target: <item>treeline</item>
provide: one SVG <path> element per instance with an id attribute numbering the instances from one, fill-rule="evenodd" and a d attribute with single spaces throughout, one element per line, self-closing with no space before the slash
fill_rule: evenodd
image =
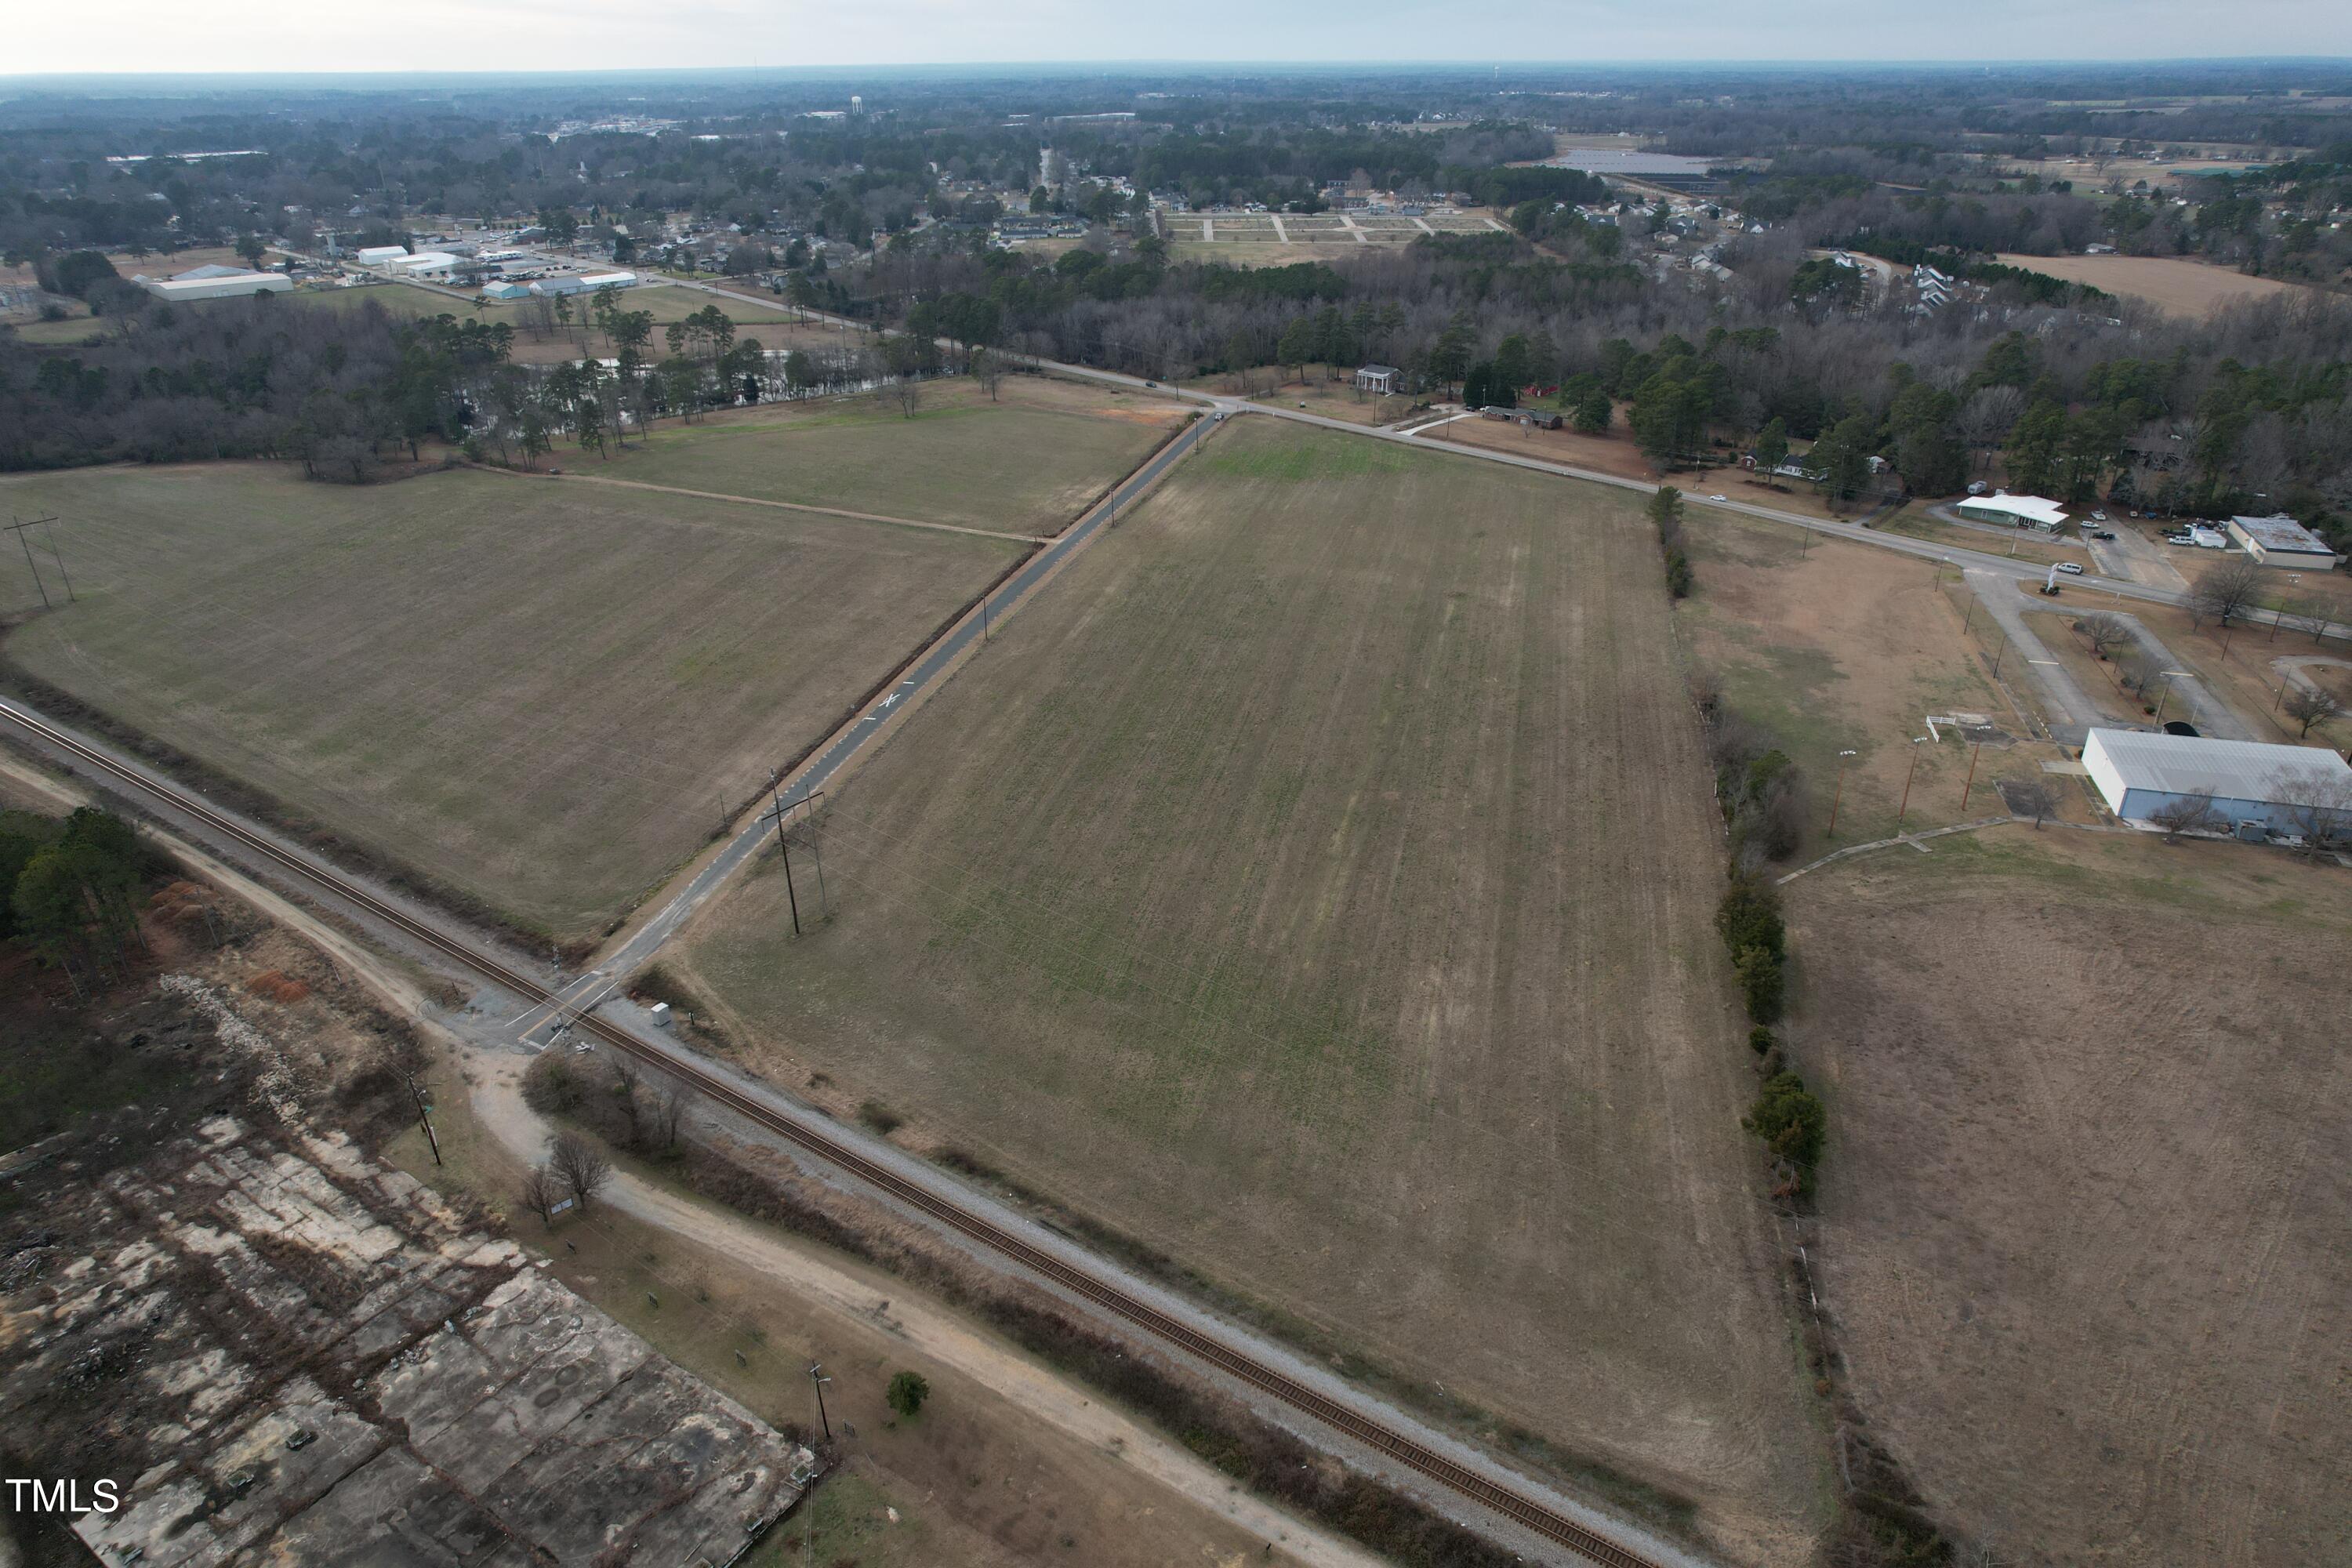
<path id="1" fill-rule="evenodd" d="M 79 993 L 105 984 L 121 973 L 139 935 L 138 920 L 150 859 L 144 846 L 127 823 L 107 812 L 84 806 L 61 821 L 22 812 L 0 814 L 0 889 L 9 895 L 0 905 L 0 940 L 22 941 L 47 965 L 65 972 Z"/>

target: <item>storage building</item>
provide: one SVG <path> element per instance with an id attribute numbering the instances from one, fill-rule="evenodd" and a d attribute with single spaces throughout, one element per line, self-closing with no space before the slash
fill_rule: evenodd
<path id="1" fill-rule="evenodd" d="M 530 285 L 533 293 L 549 297 L 593 292 L 602 288 L 625 288 L 634 285 L 637 280 L 634 273 L 626 271 L 612 271 L 596 274 L 579 274 L 540 280 Z"/>
<path id="2" fill-rule="evenodd" d="M 2056 529 L 2066 521 L 2064 510 L 2059 503 L 2041 497 L 2015 496 L 1998 491 L 1990 496 L 1970 496 L 1955 504 L 1958 515 L 1974 521 Z"/>
<path id="3" fill-rule="evenodd" d="M 366 247 L 356 251 L 353 258 L 361 266 L 379 267 L 405 257 L 409 254 L 405 246 Z"/>
<path id="4" fill-rule="evenodd" d="M 464 263 L 464 258 L 449 252 L 434 250 L 415 253 L 387 263 L 386 269 L 419 277 L 444 277 Z"/>
<path id="5" fill-rule="evenodd" d="M 2326 571 L 2333 570 L 2340 558 L 2330 546 L 2294 520 L 2283 514 L 2259 518 L 2233 516 L 2227 524 L 2228 534 L 2255 561 L 2266 566 Z"/>
<path id="6" fill-rule="evenodd" d="M 2168 805 L 2194 799 L 2209 802 L 2218 828 L 2252 822 L 2284 835 L 2303 835 L 2311 826 L 2313 810 L 2324 811 L 2338 821 L 2352 820 L 2352 767 L 2332 751 L 2319 748 L 2095 728 L 2086 736 L 2081 758 L 2086 772 L 2116 817 L 2135 826 L 2151 826 Z"/>
<path id="7" fill-rule="evenodd" d="M 224 274 L 214 268 L 196 268 L 215 275 L 157 279 L 140 275 L 131 280 L 157 298 L 176 301 L 210 300 L 261 294 L 291 292 L 292 281 L 283 274 L 229 270 Z"/>

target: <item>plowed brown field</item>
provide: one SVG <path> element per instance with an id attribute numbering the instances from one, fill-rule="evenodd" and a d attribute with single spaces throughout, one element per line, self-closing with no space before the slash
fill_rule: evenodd
<path id="1" fill-rule="evenodd" d="M 1793 942 L 1805 967 L 1798 1052 L 1831 1102 L 1821 1287 L 1876 1437 L 1906 1460 L 1936 1510 L 2011 1563 L 2294 1565 L 2341 1561 L 2352 1529 L 2352 1052 L 2346 1051 L 2339 958 L 2352 939 L 2352 876 L 2251 847 L 2019 827 L 1824 869 L 1791 885 Z"/>
<path id="2" fill-rule="evenodd" d="M 1753 1084 L 1712 915 L 1722 853 L 1696 728 L 1682 690 L 1658 560 L 1635 495 L 1251 418 L 1221 431 L 1124 523 L 1084 552 L 832 800 L 823 842 L 835 920 L 795 943 L 772 861 L 702 916 L 684 959 L 773 1076 L 890 1107 L 917 1147 L 950 1143 L 1292 1321 L 1298 1333 L 1483 1407 L 1478 1432 L 1511 1423 L 1689 1502 L 1696 1528 L 1747 1562 L 1803 1561 L 1825 1494 L 1739 1113 Z"/>

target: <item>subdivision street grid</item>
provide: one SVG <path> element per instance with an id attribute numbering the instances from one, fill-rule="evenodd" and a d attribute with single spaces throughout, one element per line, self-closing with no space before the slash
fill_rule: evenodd
<path id="1" fill-rule="evenodd" d="M 1621 1545 L 1623 1562 L 1696 1563 L 1689 1553 L 1576 1501 L 1345 1384 L 1319 1366 L 1133 1276 L 1012 1211 L 888 1142 L 845 1126 L 769 1086 L 695 1057 L 614 993 L 721 884 L 757 857 L 775 827 L 757 813 L 665 903 L 631 931 L 585 974 L 499 985 L 513 1000 L 497 1007 L 479 994 L 462 1016 L 436 1020 L 474 1037 L 494 1035 L 512 1047 L 524 1028 L 546 1017 L 546 1006 L 586 1003 L 597 1009 L 596 1034 L 626 1037 L 630 1050 L 660 1059 L 687 1080 L 724 1081 L 725 1098 L 755 1105 L 764 1118 L 796 1127 L 962 1212 L 984 1214 L 988 1224 L 1209 1337 L 1421 1448 Z M 258 867 L 276 879 L 293 868 L 305 893 L 445 972 L 457 956 L 474 978 L 521 973 L 512 956 L 462 922 L 346 873 L 277 835 L 198 801 L 151 771 L 13 702 L 0 700 L 0 712 L 32 738 L 34 750 L 142 805 L 165 823 L 249 866 L 257 844 L 269 846 Z M 1192 391 L 1150 388 L 1141 378 L 1049 363 L 1050 372 L 1136 391 L 1159 390 L 1215 411 L 1179 434 L 1055 542 L 1041 551 L 924 653 L 896 687 L 870 703 L 780 786 L 776 797 L 787 812 L 813 799 L 970 653 L 992 622 L 1007 614 L 1227 416 L 1263 414 L 1359 437 L 1417 444 L 1414 436 Z M 2018 582 L 2041 578 L 2042 570 L 2003 558 L 1748 504 L 1689 497 L 1692 501 Z M 1448 447 L 1458 455 L 1647 493 L 1655 484 L 1507 454 Z M 1349 1437 L 1316 1430 L 1315 1441 L 1424 1495 L 1430 1489 L 1391 1458 Z M 1502 1538 L 1557 1559 L 1563 1548 L 1464 1500 L 1459 1490 L 1443 1503 Z M 2085 577 L 2069 584 L 2153 603 L 2179 603 L 2183 595 L 2136 584 Z M 834 1180 L 873 1193 L 874 1187 L 817 1156 Z M 766 302 L 704 284 L 680 284 L 745 303 Z M 920 1223 L 937 1222 L 885 1193 L 877 1194 Z M 1085 1308 L 1088 1303 L 1040 1275 L 1040 1281 Z M 1268 1411 L 1296 1426 L 1298 1412 L 1276 1406 Z"/>

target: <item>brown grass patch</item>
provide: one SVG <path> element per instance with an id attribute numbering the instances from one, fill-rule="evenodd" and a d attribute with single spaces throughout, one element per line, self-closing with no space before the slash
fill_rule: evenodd
<path id="1" fill-rule="evenodd" d="M 266 1000 L 283 1005 L 299 1002 L 310 994 L 310 986 L 275 969 L 257 973 L 246 982 L 246 989 L 250 993 Z"/>

